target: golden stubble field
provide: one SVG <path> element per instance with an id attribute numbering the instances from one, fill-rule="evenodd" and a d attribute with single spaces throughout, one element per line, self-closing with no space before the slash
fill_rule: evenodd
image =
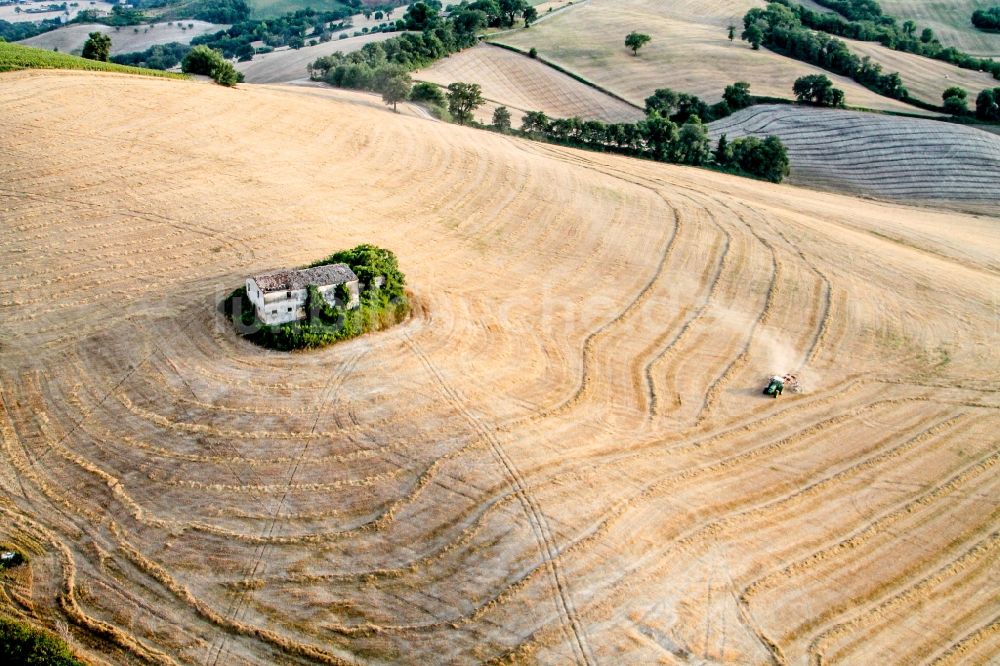
<path id="1" fill-rule="evenodd" d="M 30 570 L 0 578 L 0 612 L 52 628 L 95 663 L 636 663 L 702 661 L 737 663 L 986 663 L 1000 654 L 997 610 L 1000 480 L 997 294 L 1000 287 L 998 219 L 902 207 L 533 143 L 391 113 L 351 95 L 48 71 L 0 76 L 0 260 L 7 273 L 0 289 L 0 537 L 30 554 Z M 362 241 L 395 249 L 418 304 L 413 319 L 392 330 L 315 353 L 269 354 L 236 338 L 216 310 L 220 298 L 250 273 L 308 261 Z M 764 375 L 798 368 L 807 390 L 772 401 L 759 395 Z"/>
<path id="2" fill-rule="evenodd" d="M 740 80 L 750 82 L 753 94 L 793 99 L 792 87 L 795 80 L 804 75 L 825 74 L 845 93 L 847 105 L 872 109 L 933 115 L 899 101 L 878 95 L 850 79 L 764 49 L 755 51 L 739 38 L 743 17 L 750 8 L 766 6 L 763 0 L 588 0 L 526 30 L 501 36 L 494 40 L 526 50 L 535 47 L 541 57 L 554 62 L 620 95 L 639 106 L 659 87 L 697 95 L 710 103 L 719 102 L 726 86 Z M 633 30 L 649 34 L 653 40 L 641 49 L 637 58 L 624 45 L 624 37 Z M 726 39 L 729 24 L 737 27 L 735 41 Z"/>

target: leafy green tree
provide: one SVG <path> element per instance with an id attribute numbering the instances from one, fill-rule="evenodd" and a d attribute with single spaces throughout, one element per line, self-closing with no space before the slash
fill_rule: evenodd
<path id="1" fill-rule="evenodd" d="M 678 97 L 677 110 L 670 118 L 673 122 L 681 124 L 686 122 L 693 117 L 697 117 L 704 121 L 712 121 L 712 114 L 709 105 L 696 96 L 685 93 L 681 93 Z"/>
<path id="2" fill-rule="evenodd" d="M 826 76 L 821 74 L 802 76 L 793 83 L 793 91 L 799 101 L 810 102 L 822 106 L 838 107 L 844 104 L 844 92 L 833 87 L 833 82 Z"/>
<path id="3" fill-rule="evenodd" d="M 425 82 L 419 82 L 414 85 L 411 91 L 410 96 L 411 101 L 426 103 L 430 105 L 444 107 L 446 104 L 445 96 L 440 87 L 434 84 Z"/>
<path id="4" fill-rule="evenodd" d="M 633 31 L 626 36 L 625 41 L 625 46 L 633 51 L 634 56 L 637 56 L 638 50 L 653 39 L 649 35 Z"/>
<path id="5" fill-rule="evenodd" d="M 504 25 L 509 26 L 513 26 L 517 15 L 522 14 L 529 6 L 526 0 L 498 0 L 498 4 L 503 18 Z"/>
<path id="6" fill-rule="evenodd" d="M 199 45 L 192 48 L 184 57 L 182 61 L 182 70 L 186 73 L 207 75 L 221 85 L 232 87 L 242 80 L 242 74 L 237 72 L 231 63 L 223 57 L 221 53 L 203 45 Z"/>
<path id="7" fill-rule="evenodd" d="M 666 118 L 672 116 L 676 111 L 680 95 L 676 92 L 668 88 L 655 89 L 653 95 L 645 99 L 645 110 L 647 115 L 655 112 Z"/>
<path id="8" fill-rule="evenodd" d="M 477 0 L 466 7 L 468 10 L 479 11 L 485 14 L 487 18 L 487 25 L 496 26 L 502 25 L 503 15 L 498 0 Z"/>
<path id="9" fill-rule="evenodd" d="M 967 92 L 963 89 L 956 86 L 947 88 L 942 95 L 943 103 L 943 107 L 946 112 L 953 115 L 963 115 L 968 112 L 967 101 Z"/>
<path id="10" fill-rule="evenodd" d="M 978 119 L 989 121 L 1000 121 L 1000 87 L 984 90 L 977 96 L 976 105 L 976 115 Z"/>
<path id="11" fill-rule="evenodd" d="M 729 144 L 727 140 L 727 135 L 723 132 L 718 141 L 714 154 L 714 158 L 717 164 L 724 166 L 728 165 L 732 158 L 732 156 Z"/>
<path id="12" fill-rule="evenodd" d="M 935 38 L 934 31 L 930 28 L 925 28 L 921 34 L 920 41 L 926 44 L 932 42 Z"/>
<path id="13" fill-rule="evenodd" d="M 398 102 L 406 100 L 411 93 L 412 87 L 412 81 L 409 75 L 405 74 L 396 74 L 388 79 L 383 85 L 381 91 L 383 102 L 387 105 L 391 105 L 396 113 Z"/>
<path id="14" fill-rule="evenodd" d="M 383 278 L 385 282 L 380 290 L 390 298 L 402 296 L 405 283 L 405 278 L 399 268 L 397 259 L 393 251 L 368 244 L 362 244 L 351 249 L 337 252 L 322 260 L 314 263 L 309 267 L 340 263 L 347 264 L 363 284 L 367 286 L 369 291 L 378 278 Z"/>
<path id="15" fill-rule="evenodd" d="M 548 132 L 550 125 L 550 121 L 544 112 L 532 111 L 522 117 L 522 123 L 521 127 L 522 131 L 535 135 L 543 134 Z"/>
<path id="16" fill-rule="evenodd" d="M 83 47 L 82 56 L 87 59 L 98 61 L 107 62 L 109 58 L 111 45 L 111 37 L 96 31 L 90 33 Z"/>
<path id="17" fill-rule="evenodd" d="M 220 57 L 213 67 L 210 75 L 215 82 L 226 87 L 232 87 L 242 80 L 242 76 L 229 61 Z"/>
<path id="18" fill-rule="evenodd" d="M 403 18 L 407 30 L 422 31 L 434 26 L 438 20 L 438 14 L 437 10 L 425 2 L 417 2 L 409 6 Z"/>
<path id="19" fill-rule="evenodd" d="M 675 149 L 679 134 L 677 125 L 657 113 L 652 113 L 645 120 L 639 121 L 639 131 L 643 140 L 655 159 L 666 160 L 671 157 Z"/>
<path id="20" fill-rule="evenodd" d="M 915 34 L 917 26 L 913 20 L 907 20 L 903 23 L 902 28 L 903 32 L 908 36 L 912 38 Z"/>
<path id="21" fill-rule="evenodd" d="M 786 149 L 777 137 L 767 137 L 765 141 L 753 136 L 735 140 L 731 146 L 731 163 L 747 173 L 779 184 L 789 172 L 789 162 Z"/>
<path id="22" fill-rule="evenodd" d="M 745 28 L 741 35 L 741 39 L 745 40 L 751 44 L 753 50 L 759 50 L 765 36 L 764 30 L 756 23 L 752 23 Z"/>
<path id="23" fill-rule="evenodd" d="M 452 18 L 453 25 L 458 32 L 465 34 L 476 35 L 485 29 L 489 23 L 489 15 L 483 11 L 476 9 L 468 9 L 454 14 Z"/>
<path id="24" fill-rule="evenodd" d="M 727 25 L 728 35 L 729 42 L 733 42 L 735 38 L 735 34 L 736 26 L 732 24 Z"/>
<path id="25" fill-rule="evenodd" d="M 182 61 L 182 71 L 186 73 L 206 75 L 210 75 L 216 63 L 221 59 L 221 55 L 207 46 L 203 45 L 199 45 L 193 47 L 184 57 Z"/>
<path id="26" fill-rule="evenodd" d="M 522 15 L 524 20 L 524 24 L 525 28 L 529 28 L 532 23 L 536 21 L 538 17 L 538 13 L 536 8 L 532 6 L 528 6 L 523 10 Z"/>
<path id="27" fill-rule="evenodd" d="M 480 84 L 456 82 L 449 85 L 447 96 L 449 107 L 449 111 L 460 124 L 466 124 L 472 120 L 474 111 L 485 103 L 481 93 L 481 88 Z"/>
<path id="28" fill-rule="evenodd" d="M 509 110 L 504 106 L 500 106 L 495 109 L 493 114 L 492 123 L 494 127 L 502 132 L 508 132 L 511 128 L 511 115 Z"/>
<path id="29" fill-rule="evenodd" d="M 749 82 L 739 81 L 726 87 L 723 94 L 723 98 L 730 110 L 734 111 L 749 107 L 753 102 L 753 98 L 750 94 L 750 86 Z"/>
<path id="30" fill-rule="evenodd" d="M 711 155 L 710 141 L 706 127 L 697 116 L 694 116 L 680 128 L 677 141 L 677 148 L 675 154 L 677 161 L 681 163 L 697 166 L 707 163 Z"/>
<path id="31" fill-rule="evenodd" d="M 988 9 L 980 9 L 975 11 L 972 15 L 971 20 L 974 26 L 981 30 L 988 31 L 1000 31 L 1000 6 L 995 6 Z"/>

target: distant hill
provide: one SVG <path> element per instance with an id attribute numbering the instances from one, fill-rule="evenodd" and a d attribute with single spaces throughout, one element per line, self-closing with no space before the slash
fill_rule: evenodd
<path id="1" fill-rule="evenodd" d="M 117 28 L 100 24 L 73 24 L 18 42 L 25 45 L 68 53 L 79 53 L 91 32 L 97 31 L 110 36 L 112 40 L 111 55 L 143 51 L 155 45 L 177 42 L 187 44 L 195 37 L 227 28 L 227 25 L 209 23 L 204 21 L 184 20 L 180 21 L 133 26 L 124 26 Z"/>
<path id="2" fill-rule="evenodd" d="M 27 69 L 54 69 L 85 70 L 115 72 L 160 77 L 184 79 L 189 78 L 182 74 L 96 61 L 75 56 L 22 45 L 0 42 L 0 72 Z"/>

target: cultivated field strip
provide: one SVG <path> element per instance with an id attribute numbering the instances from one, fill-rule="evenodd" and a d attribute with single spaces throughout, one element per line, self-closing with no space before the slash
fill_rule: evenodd
<path id="1" fill-rule="evenodd" d="M 852 191 L 866 196 L 917 203 L 934 202 L 987 210 L 1000 203 L 996 188 L 990 186 L 1000 168 L 1000 141 L 994 135 L 970 128 L 917 119 L 889 117 L 846 111 L 765 105 L 747 109 L 710 125 L 710 133 L 714 139 L 725 133 L 730 140 L 745 136 L 779 136 L 788 149 L 792 171 L 791 180 L 796 183 L 841 191 Z"/>
<path id="2" fill-rule="evenodd" d="M 541 111 L 554 118 L 579 117 L 588 120 L 594 119 L 612 123 L 637 121 L 644 116 L 642 110 L 586 85 L 531 58 L 508 50 L 486 44 L 482 44 L 439 61 L 429 68 L 419 71 L 414 75 L 416 79 L 446 86 L 456 81 L 481 84 L 484 98 L 512 109 L 514 125 L 519 125 L 521 116 L 530 111 Z"/>
<path id="3" fill-rule="evenodd" d="M 1000 406 L 995 339 L 998 235 L 983 218 L 879 203 L 528 142 L 393 114 L 362 96 L 270 86 L 228 90 L 198 84 L 52 72 L 4 76 L 0 93 L 1 258 L 11 275 L 0 288 L 0 514 L 0 537 L 32 553 L 28 572 L 0 579 L 0 610 L 59 631 L 97 663 L 639 663 L 700 660 L 734 663 L 996 659 L 995 598 L 980 592 L 995 573 Z M 283 354 L 262 351 L 234 335 L 216 306 L 247 274 L 308 261 L 361 241 L 395 249 L 414 295 L 414 315 L 397 328 L 318 352 Z M 799 371 L 805 391 L 772 400 L 759 395 L 765 375 Z M 907 618 L 941 625 L 913 642 Z M 108 156 L 100 168 L 79 168 L 97 150 Z M 243 112 L 227 116 L 234 94 Z"/>
<path id="4" fill-rule="evenodd" d="M 373 32 L 373 33 L 340 39 L 297 49 L 285 48 L 268 53 L 257 55 L 251 60 L 236 63 L 236 69 L 244 74 L 247 83 L 284 83 L 309 79 L 308 67 L 319 58 L 328 56 L 334 53 L 349 53 L 359 50 L 367 44 L 382 41 L 399 35 L 391 32 Z"/>
<path id="5" fill-rule="evenodd" d="M 946 89 L 956 86 L 967 91 L 970 109 L 975 109 L 975 98 L 981 90 L 995 87 L 999 82 L 989 73 L 960 68 L 946 62 L 888 48 L 878 43 L 844 39 L 851 51 L 861 58 L 868 57 L 874 62 L 880 64 L 885 73 L 898 72 L 911 96 L 931 104 L 940 105 L 942 100 L 942 94 Z"/>
<path id="6" fill-rule="evenodd" d="M 196 37 L 217 32 L 229 28 L 228 24 L 216 24 L 198 20 L 183 21 L 174 22 L 170 26 L 166 23 L 154 23 L 141 26 L 137 29 L 131 27 L 119 28 L 93 23 L 67 25 L 18 42 L 29 46 L 79 55 L 90 33 L 95 31 L 103 33 L 112 38 L 110 53 L 114 55 L 147 50 L 153 46 L 176 42 L 188 44 Z"/>

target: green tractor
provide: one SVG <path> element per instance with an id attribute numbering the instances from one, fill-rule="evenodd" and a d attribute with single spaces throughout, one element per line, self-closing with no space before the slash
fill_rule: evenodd
<path id="1" fill-rule="evenodd" d="M 786 387 L 797 392 L 798 388 L 798 384 L 796 376 L 791 374 L 782 375 L 777 375 L 771 376 L 766 387 L 763 391 L 763 395 L 767 395 L 776 399 L 783 392 Z"/>

